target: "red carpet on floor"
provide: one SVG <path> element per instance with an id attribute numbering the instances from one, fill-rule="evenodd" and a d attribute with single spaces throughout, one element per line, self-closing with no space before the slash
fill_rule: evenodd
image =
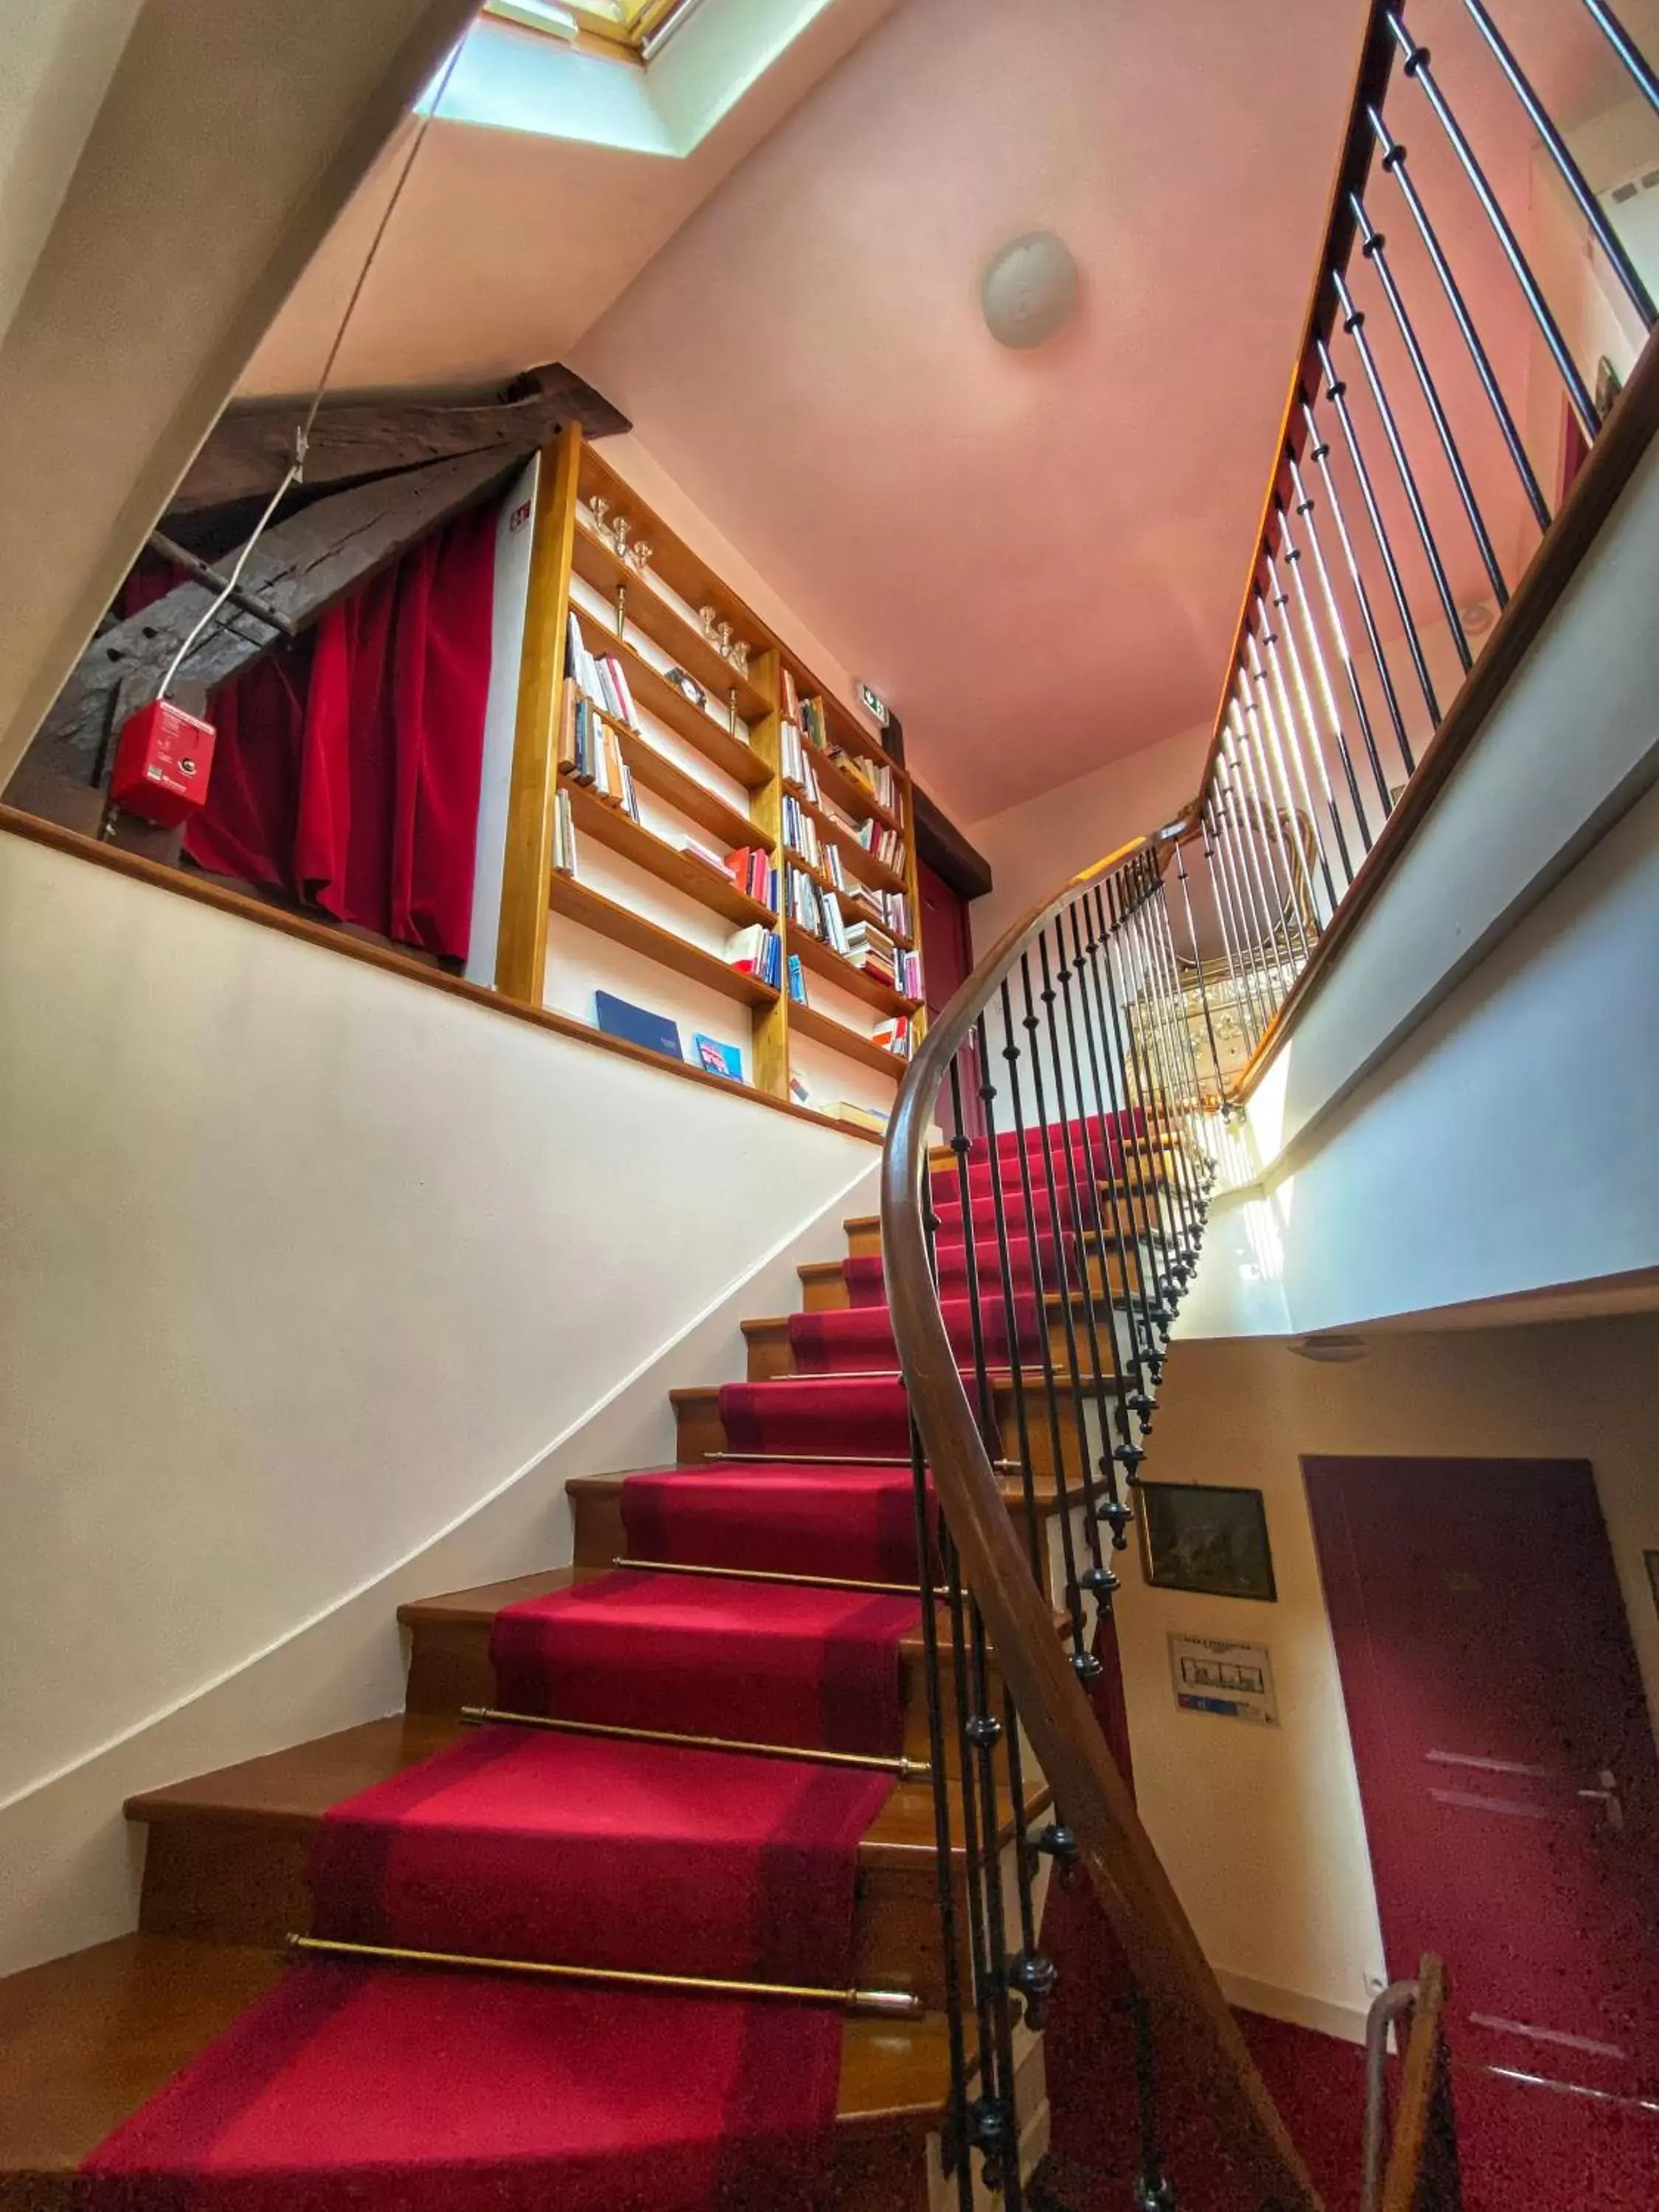
<path id="1" fill-rule="evenodd" d="M 896 1377 L 854 1376 L 841 1377 L 783 1377 L 756 1383 L 732 1383 L 720 1388 L 719 1413 L 729 1449 L 744 1453 L 862 1456 L 909 1459 L 911 1443 L 908 1402 L 902 1382 Z"/>
<path id="2" fill-rule="evenodd" d="M 852 1306 L 886 1305 L 887 1293 L 880 1255 L 849 1256 L 842 1265 Z M 969 1295 L 966 1243 L 939 1237 L 935 1250 L 940 1299 L 964 1303 Z M 1046 1293 L 1058 1286 L 1059 1252 L 1064 1250 L 1068 1271 L 1075 1272 L 1076 1242 L 1068 1233 L 1058 1240 L 1049 1236 L 1038 1237 L 1035 1249 Z M 1034 1289 L 1032 1242 L 1028 1237 L 1009 1237 L 1008 1259 L 1016 1297 L 1030 1297 Z M 981 1297 L 1001 1298 L 1000 1267 L 994 1242 L 976 1242 L 975 1256 Z"/>
<path id="3" fill-rule="evenodd" d="M 891 1756 L 902 1747 L 897 1644 L 920 1621 L 919 1601 L 816 1589 L 623 1571 L 504 1609 L 496 1618 L 491 1646 L 500 1697 L 506 1709 L 628 1726 Z"/>
<path id="4" fill-rule="evenodd" d="M 816 1575 L 854 1580 L 919 1583 L 913 1480 L 908 1468 L 892 1469 L 806 1464 L 726 1468 L 716 1464 L 632 1474 L 623 1485 L 621 1504 L 629 1557 L 774 1572 L 799 1571 L 806 1559 Z"/>
<path id="5" fill-rule="evenodd" d="M 823 2183 L 841 2066 L 842 2019 L 830 2008 L 537 1984 L 495 1974 L 309 1965 L 299 1967 L 92 2154 L 77 2181 L 77 2203 L 97 2212 L 807 2212 Z"/>

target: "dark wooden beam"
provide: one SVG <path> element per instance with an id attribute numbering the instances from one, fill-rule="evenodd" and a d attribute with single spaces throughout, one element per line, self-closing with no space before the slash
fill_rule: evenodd
<path id="1" fill-rule="evenodd" d="M 374 482 L 316 501 L 271 529 L 255 549 L 243 576 L 250 595 L 292 632 L 304 628 L 435 528 L 483 499 L 523 465 L 526 451 L 495 447 Z M 12 805 L 83 828 L 98 812 L 99 770 L 113 725 L 151 700 L 180 644 L 216 595 L 211 587 L 191 580 L 133 616 L 101 630 L 85 653 L 19 765 L 5 795 Z M 241 674 L 279 641 L 279 632 L 250 614 L 228 604 L 197 643 L 180 671 L 177 688 L 210 691 Z"/>
<path id="2" fill-rule="evenodd" d="M 526 453 L 546 447 L 567 422 L 576 422 L 588 439 L 627 432 L 630 422 L 574 372 L 558 363 L 532 368 L 496 390 L 434 397 L 386 397 L 325 402 L 311 433 L 304 478 L 310 486 L 343 483 L 490 448 Z M 180 486 L 168 513 L 179 515 L 273 491 L 293 458 L 295 434 L 308 402 L 292 399 L 232 405 L 220 419 Z"/>
<path id="3" fill-rule="evenodd" d="M 970 900 L 988 894 L 993 887 L 992 866 L 918 785 L 914 792 L 918 856 L 963 897 Z"/>

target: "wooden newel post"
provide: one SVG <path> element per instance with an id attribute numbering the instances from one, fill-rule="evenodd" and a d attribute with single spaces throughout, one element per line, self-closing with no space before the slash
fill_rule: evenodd
<path id="1" fill-rule="evenodd" d="M 526 1004 L 542 1005 L 550 907 L 560 725 L 581 440 L 580 425 L 572 421 L 543 452 L 538 480 L 504 853 L 495 987 L 504 995 Z"/>

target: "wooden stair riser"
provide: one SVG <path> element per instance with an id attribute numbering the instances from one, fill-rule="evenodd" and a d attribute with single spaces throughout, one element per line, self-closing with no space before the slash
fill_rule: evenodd
<path id="1" fill-rule="evenodd" d="M 1057 1462 L 1052 1426 L 1048 1419 L 1040 1372 L 1031 1373 L 1025 1391 L 1032 1475 L 1038 1486 L 1053 1485 L 1058 1468 L 1069 1488 L 1080 1490 L 1085 1454 L 1079 1439 L 1074 1395 L 1066 1385 L 1057 1393 L 1060 1449 Z M 720 1415 L 718 1389 L 676 1391 L 673 1395 L 677 1421 L 677 1461 L 682 1466 L 701 1464 L 723 1453 L 728 1446 Z M 1006 1377 L 992 1383 L 994 1407 L 1006 1457 L 1018 1455 L 1017 1395 Z M 1087 1435 L 1092 1429 L 1092 1380 L 1085 1381 L 1083 1392 Z"/>
<path id="2" fill-rule="evenodd" d="M 138 1926 L 146 1934 L 225 1945 L 280 1947 L 289 1933 L 310 1933 L 313 1905 L 306 1875 L 318 1820 L 301 1814 L 251 1820 L 242 1809 L 204 1806 L 162 1820 L 131 1815 L 146 1837 Z M 945 1995 L 934 1855 L 917 1819 L 917 1844 L 902 1849 L 868 1843 L 861 1849 L 856 1878 L 853 1940 L 854 1978 L 858 1986 L 909 1990 L 921 1996 L 931 2011 L 943 2007 Z M 958 1925 L 966 1926 L 967 1896 L 958 1797 L 952 1817 Z M 1011 1832 L 1003 1851 L 1006 1889 L 1012 1903 L 1016 1876 L 1015 1844 Z M 1034 1822 L 1047 1809 L 1047 1792 L 1039 1792 L 1027 1810 Z M 999 1807 L 1007 1820 L 1006 1778 Z"/>
<path id="3" fill-rule="evenodd" d="M 793 1376 L 797 1373 L 787 1318 L 779 1316 L 742 1323 L 746 1351 L 746 1378 L 750 1383 Z M 1069 1355 L 1064 1314 L 1051 1307 L 1048 1328 L 1048 1356 L 1057 1375 L 1069 1376 Z M 1080 1366 L 1091 1381 L 1086 1332 L 1088 1310 L 1080 1297 L 1073 1302 L 1073 1328 Z M 1119 1312 L 1119 1358 L 1126 1357 L 1129 1342 L 1128 1320 Z M 1041 1360 L 1034 1358 L 1027 1366 L 1030 1389 L 1042 1386 Z M 1103 1328 L 1102 1364 L 1109 1362 L 1101 1309 L 1096 1308 L 1096 1322 Z"/>

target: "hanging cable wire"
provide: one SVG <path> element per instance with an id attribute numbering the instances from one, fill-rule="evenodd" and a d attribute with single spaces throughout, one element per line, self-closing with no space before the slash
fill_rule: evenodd
<path id="1" fill-rule="evenodd" d="M 421 118 L 348 300 L 304 418 L 295 428 L 294 459 L 226 578 L 223 586 L 185 637 L 165 673 L 155 696 L 162 702 L 194 646 L 235 591 L 252 554 L 289 489 L 302 478 L 311 434 L 350 325 L 388 228 L 428 134 L 446 95 L 467 40 L 465 33 L 452 50 L 425 114 Z"/>

